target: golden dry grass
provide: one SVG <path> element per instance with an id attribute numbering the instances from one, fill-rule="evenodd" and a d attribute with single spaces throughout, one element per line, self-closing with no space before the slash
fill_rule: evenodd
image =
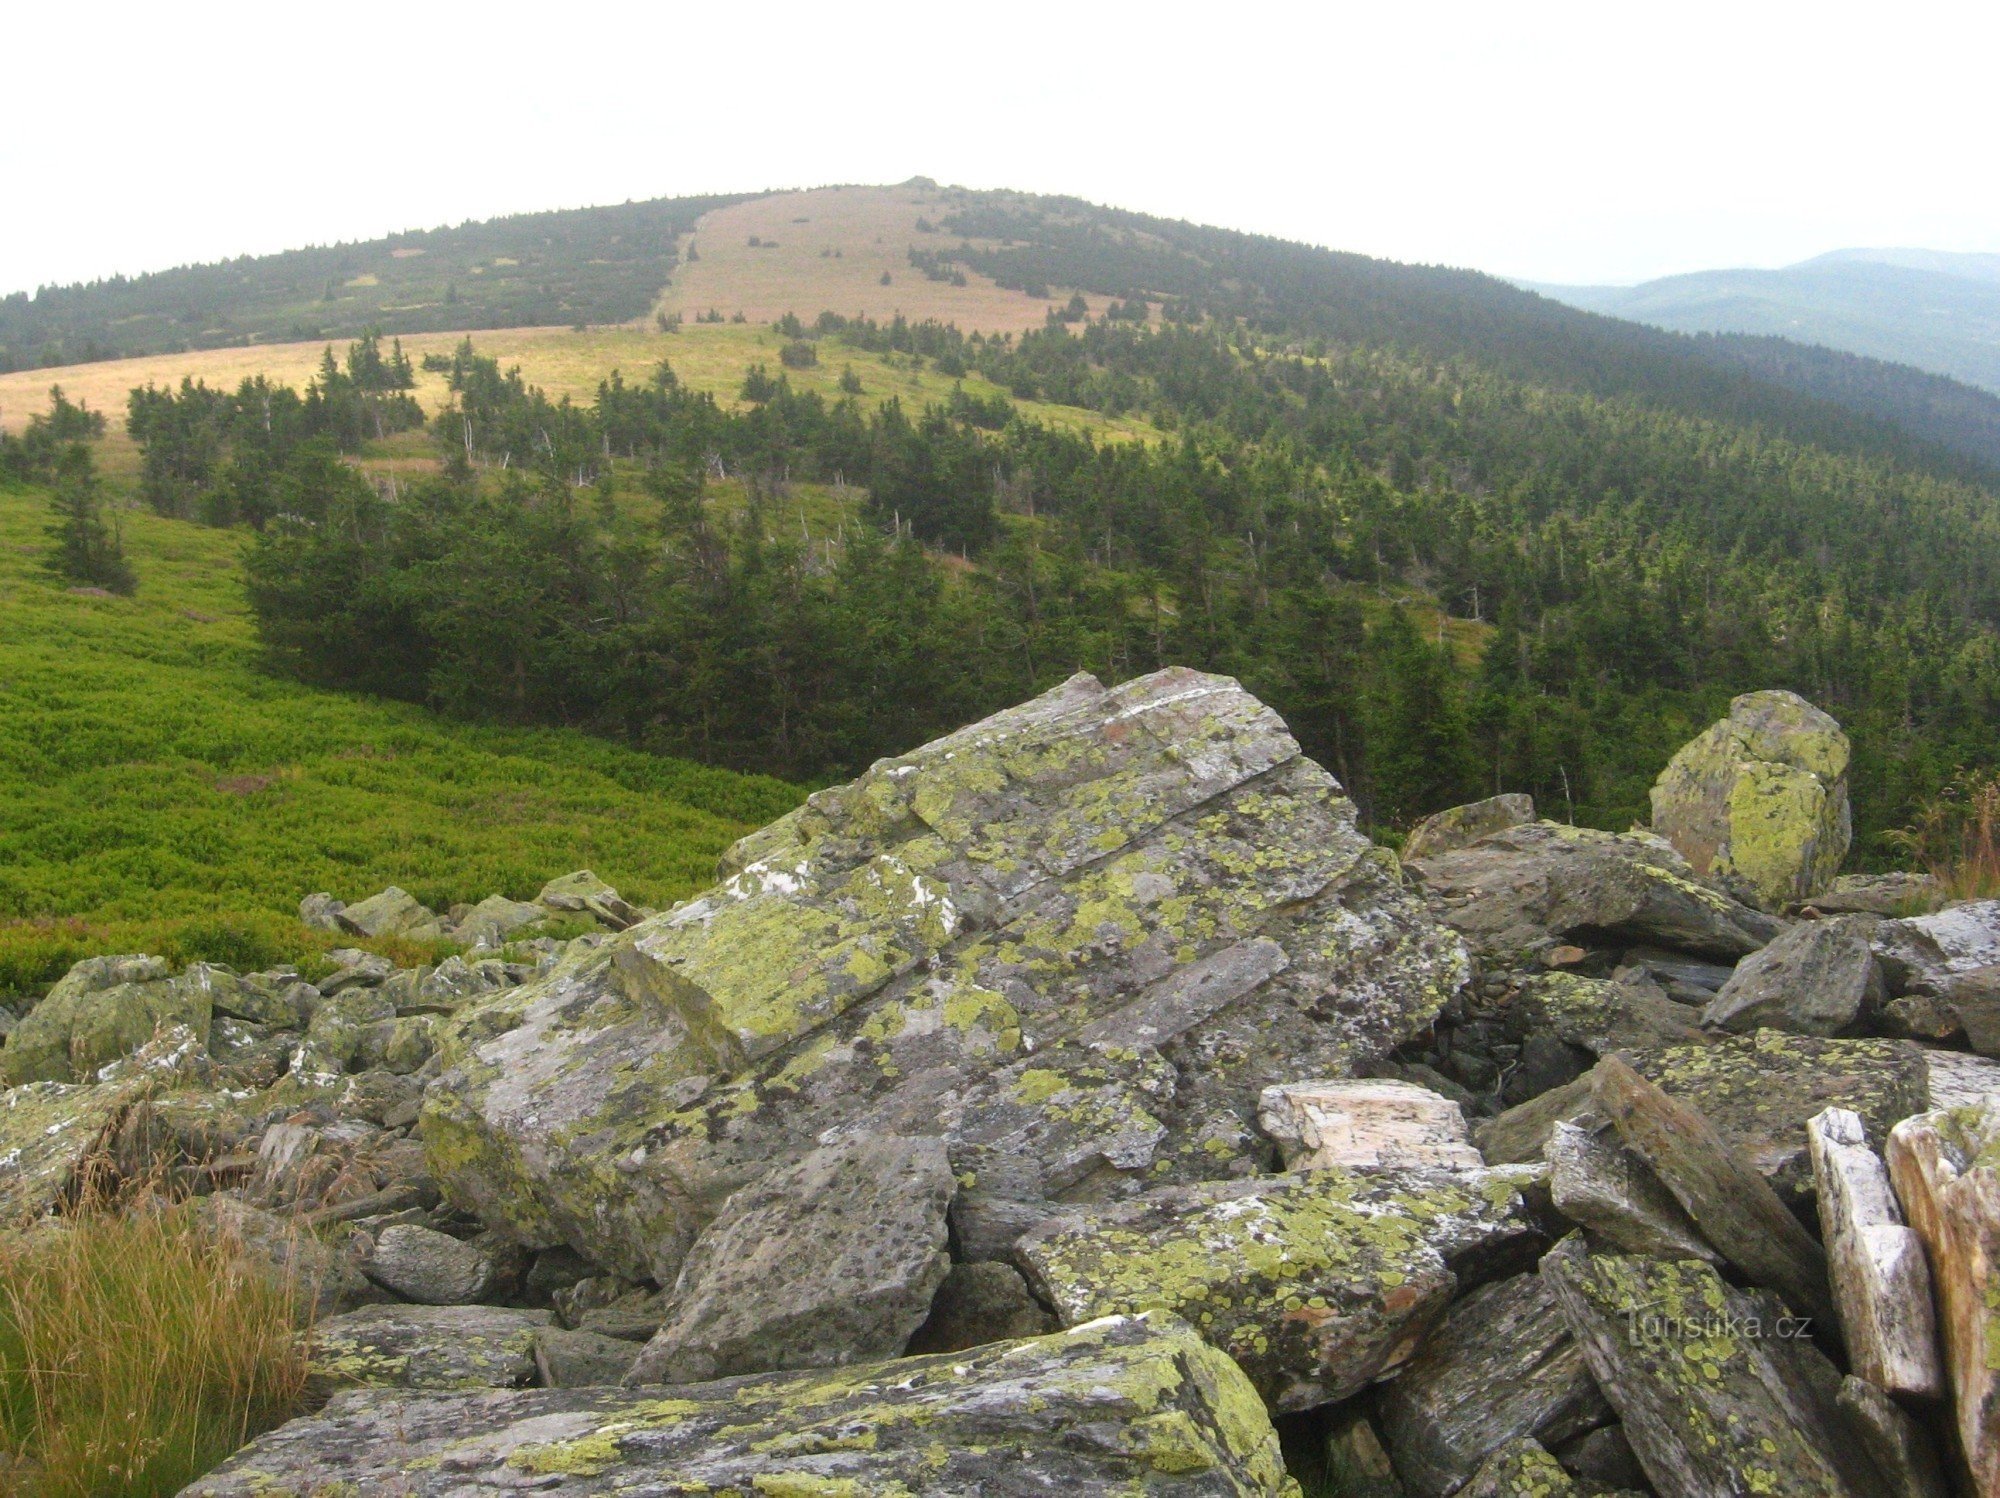
<path id="1" fill-rule="evenodd" d="M 677 269 L 657 308 L 690 320 L 711 308 L 729 317 L 740 311 L 752 322 L 772 322 L 790 311 L 809 321 L 825 310 L 887 322 L 899 313 L 913 321 L 931 319 L 953 323 L 965 331 L 1016 332 L 1043 327 L 1049 308 L 1067 302 L 1072 289 L 1051 287 L 1049 300 L 1002 289 L 974 274 L 965 288 L 928 280 L 908 263 L 908 249 L 951 250 L 961 242 L 957 235 L 918 232 L 917 220 L 926 217 L 935 223 L 951 212 L 952 203 L 944 190 L 911 186 L 877 187 L 854 186 L 780 194 L 717 210 L 702 219 L 692 239 L 700 258 Z M 1108 299 L 1087 296 L 1093 315 L 1102 314 Z M 751 248 L 751 236 L 778 247 Z M 884 271 L 892 278 L 888 287 L 879 283 Z"/>

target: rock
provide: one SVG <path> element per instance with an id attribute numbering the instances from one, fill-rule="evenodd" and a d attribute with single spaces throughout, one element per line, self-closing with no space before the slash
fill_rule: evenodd
<path id="1" fill-rule="evenodd" d="M 1956 975 L 1949 988 L 1946 1002 L 1971 1048 L 1982 1056 L 2000 1057 L 2000 965 L 1975 969 Z"/>
<path id="2" fill-rule="evenodd" d="M 635 1359 L 636 1350 L 631 1341 L 586 1331 L 544 1327 L 536 1333 L 534 1353 L 540 1386 L 550 1388 L 602 1387 L 620 1385 Z"/>
<path id="3" fill-rule="evenodd" d="M 331 950 L 326 956 L 336 964 L 336 971 L 316 984 L 321 997 L 328 998 L 353 988 L 379 987 L 395 973 L 396 969 L 388 957 L 354 948 L 340 948 Z"/>
<path id="4" fill-rule="evenodd" d="M 1532 798 L 1524 794 L 1508 793 L 1436 813 L 1418 823 L 1405 838 L 1401 856 L 1407 862 L 1466 847 L 1495 832 L 1536 821 L 1535 807 Z"/>
<path id="5" fill-rule="evenodd" d="M 1087 676 L 830 789 L 726 854 L 724 884 L 594 946 L 573 945 L 547 975 L 454 1014 L 444 1046 L 449 1068 L 429 1090 L 420 1129 L 451 1200 L 533 1248 L 566 1242 L 611 1272 L 671 1285 L 690 1244 L 733 1191 L 798 1158 L 834 1130 L 943 1135 L 985 1237 L 985 1258 L 1067 1198 L 1097 1199 L 1262 1170 L 1270 1149 L 1254 1125 L 1260 1091 L 1291 1078 L 1344 1076 L 1422 1030 L 1468 976 L 1466 952 L 1399 882 L 1395 862 L 1354 830 L 1354 807 L 1268 710 L 1228 679 L 1174 669 L 1107 690 Z"/>
<path id="6" fill-rule="evenodd" d="M 1838 1401 L 1895 1498 L 1952 1498 L 1931 1434 L 1877 1386 L 1851 1374 L 1842 1380 Z"/>
<path id="7" fill-rule="evenodd" d="M 23 1084 L 0 1092 L 0 1228 L 19 1227 L 49 1214 L 72 1199 L 131 1107 L 147 1095 L 151 1085 L 141 1080 L 89 1085 L 71 1085 L 49 1082 Z"/>
<path id="8" fill-rule="evenodd" d="M 1311 1170 L 1329 1166 L 1401 1168 L 1478 1169 L 1486 1163 L 1471 1143 L 1459 1104 L 1409 1082 L 1380 1079 L 1353 1079 L 1285 1084 L 1263 1090 L 1258 1107 L 1260 1126 L 1278 1145 L 1286 1170 Z"/>
<path id="9" fill-rule="evenodd" d="M 1465 1498 L 1568 1498 L 1582 1491 L 1553 1455 L 1536 1441 L 1523 1437 L 1495 1451 L 1461 1490 Z"/>
<path id="10" fill-rule="evenodd" d="M 313 1491 L 333 1472 L 359 1492 L 395 1492 L 417 1498 L 522 1487 L 562 1494 L 624 1490 L 793 1494 L 979 1493 L 991 1498 L 1057 1494 L 1104 1498 L 1111 1494 L 1295 1494 L 1270 1423 L 1241 1371 L 1179 1323 L 1163 1318 L 1111 1319 L 1061 1335 L 952 1354 L 840 1370 L 781 1374 L 666 1390 L 570 1389 L 443 1394 L 359 1391 L 339 1396 L 320 1414 L 268 1433 L 186 1490 L 190 1498 L 247 1498 L 280 1490 Z"/>
<path id="11" fill-rule="evenodd" d="M 1887 1492 L 1858 1433 L 1838 1404 L 1839 1375 L 1772 1299 L 1734 1290 L 1707 1264 L 1588 1253 L 1572 1238 L 1545 1257 L 1542 1265 L 1599 1388 L 1620 1417 L 1622 1429 L 1660 1498 L 1706 1498 L 1735 1494 L 1884 1498 Z"/>
<path id="12" fill-rule="evenodd" d="M 1030 1283 L 1068 1326 L 1109 1314 L 1161 1309 L 1181 1314 L 1242 1366 L 1274 1412 L 1303 1410 L 1344 1398 L 1404 1364 L 1459 1287 L 1454 1263 L 1498 1259 L 1529 1242 L 1532 1228 L 1510 1177 L 1491 1172 L 1354 1171 L 1333 1167 L 1284 1176 L 1171 1188 L 1119 1205 L 1074 1209 L 1023 1236 L 1016 1250 Z"/>
<path id="13" fill-rule="evenodd" d="M 1932 1110 L 1951 1110 L 1979 1104 L 1989 1097 L 2000 1095 L 2000 1060 L 1954 1051 L 1928 1049 L 1921 1052 L 1927 1083 L 1928 1107 Z"/>
<path id="14" fill-rule="evenodd" d="M 492 1259 L 477 1247 L 415 1223 L 387 1227 L 378 1237 L 374 1250 L 362 1268 L 372 1280 L 408 1300 L 431 1306 L 462 1306 L 483 1298 L 495 1277 Z"/>
<path id="15" fill-rule="evenodd" d="M 1726 1142 L 1747 1158 L 1786 1200 L 1803 1204 L 1811 1196 L 1812 1176 L 1805 1131 L 1806 1121 L 1830 1105 L 1859 1112 L 1872 1134 L 1881 1138 L 1894 1123 L 1929 1106 L 1931 1078 L 1956 1068 L 1938 1056 L 1901 1041 L 1824 1039 L 1763 1031 L 1706 1045 L 1632 1051 L 1623 1056 L 1641 1075 L 1700 1110 Z M 1589 1106 L 1589 1082 L 1580 1081 L 1498 1115 L 1475 1129 L 1475 1140 L 1490 1164 L 1513 1163 L 1541 1159 L 1553 1124 L 1578 1119 Z"/>
<path id="16" fill-rule="evenodd" d="M 1874 929 L 1872 943 L 1892 995 L 1920 993 L 1947 999 L 1958 976 L 2000 964 L 2000 899 L 1961 903 L 1929 915 L 1882 921 Z"/>
<path id="17" fill-rule="evenodd" d="M 612 930 L 624 930 L 636 924 L 648 914 L 623 899 L 616 890 L 587 869 L 549 881 L 537 896 L 535 903 L 548 911 L 589 914 Z"/>
<path id="18" fill-rule="evenodd" d="M 1517 1439 L 1530 1437 L 1546 1446 L 1556 1445 L 1612 1418 L 1567 1328 L 1551 1286 L 1536 1274 L 1524 1274 L 1480 1287 L 1456 1302 L 1414 1358 L 1379 1391 L 1377 1416 L 1399 1476 L 1413 1498 L 1446 1498 L 1469 1482 L 1487 1458 Z"/>
<path id="19" fill-rule="evenodd" d="M 1840 875 L 1825 889 L 1810 898 L 1810 906 L 1823 915 L 1849 914 L 1902 915 L 1942 902 L 1942 889 L 1935 876 L 1907 871 L 1881 874 Z"/>
<path id="20" fill-rule="evenodd" d="M 1948 1040 L 1963 1033 L 1963 1024 L 1956 1010 L 1943 999 L 1924 994 L 1906 994 L 1883 1003 L 1875 1015 L 1875 1026 L 1880 1033 L 1891 1036 L 1937 1042 Z"/>
<path id="21" fill-rule="evenodd" d="M 1800 1034 L 1830 1036 L 1852 1030 L 1863 1014 L 1887 1001 L 1886 986 L 1870 945 L 1871 917 L 1841 917 L 1801 924 L 1778 936 L 1770 945 L 1745 958 L 1701 1016 L 1705 1026 L 1739 1032 L 1768 1027 Z"/>
<path id="22" fill-rule="evenodd" d="M 990 1261 L 953 1264 L 933 1301 L 928 1318 L 908 1342 L 909 1354 L 957 1351 L 994 1342 L 1044 1335 L 1057 1329 L 1055 1317 L 1034 1298 L 1018 1270 L 1009 1264 Z"/>
<path id="23" fill-rule="evenodd" d="M 420 1071 L 435 1051 L 438 1026 L 434 1016 L 419 1014 L 377 1020 L 359 1027 L 348 1062 L 351 1067 L 363 1071 L 384 1071 L 394 1075 L 409 1075 Z"/>
<path id="24" fill-rule="evenodd" d="M 550 1312 L 475 1305 L 376 1305 L 333 1317 L 314 1327 L 308 1388 L 322 1396 L 345 1386 L 379 1386 L 413 1390 L 511 1389 L 532 1386 L 537 1379 L 536 1343 L 550 1322 Z"/>
<path id="25" fill-rule="evenodd" d="M 1696 877 L 1682 856 L 1661 839 L 1642 833 L 1613 834 L 1543 821 L 1495 832 L 1472 846 L 1408 863 L 1446 921 L 1468 939 L 1481 956 L 1499 965 L 1531 958 L 1571 933 L 1601 934 L 1639 943 L 1655 943 L 1717 958 L 1735 959 L 1766 944 L 1781 928 L 1779 922 Z"/>
<path id="26" fill-rule="evenodd" d="M 1623 1251 L 1658 1258 L 1691 1258 L 1720 1263 L 1722 1257 L 1705 1240 L 1678 1201 L 1645 1164 L 1622 1145 L 1610 1125 L 1589 1119 L 1585 1124 L 1555 1123 L 1544 1150 L 1550 1169 L 1551 1200 L 1556 1211 Z"/>
<path id="27" fill-rule="evenodd" d="M 1850 752 L 1846 735 L 1832 718 L 1790 691 L 1759 691 L 1734 698 L 1728 715 L 1676 752 L 1651 791 L 1653 830 L 1668 839 L 1698 873 L 1741 885 L 1769 909 L 1813 896 L 1830 884 L 1848 851 L 1852 828 L 1846 781 Z"/>
<path id="28" fill-rule="evenodd" d="M 399 887 L 391 885 L 379 893 L 335 913 L 334 918 L 341 929 L 364 938 L 399 936 L 417 940 L 435 940 L 444 937 L 443 925 L 437 915 Z"/>
<path id="29" fill-rule="evenodd" d="M 1678 953 L 1659 948 L 1642 946 L 1626 949 L 1621 959 L 1621 966 L 1640 968 L 1656 981 L 1668 987 L 1670 994 L 1675 987 L 1704 990 L 1712 994 L 1725 985 L 1736 970 L 1733 965 L 1704 961 L 1685 953 Z"/>
<path id="30" fill-rule="evenodd" d="M 481 901 L 461 919 L 453 923 L 450 933 L 452 939 L 475 949 L 499 948 L 517 933 L 548 919 L 550 911 L 542 905 L 514 901 L 500 895 L 493 895 Z"/>
<path id="31" fill-rule="evenodd" d="M 330 932 L 344 931 L 337 918 L 346 906 L 327 892 L 316 892 L 301 900 L 298 908 L 301 922 L 309 928 Z"/>
<path id="32" fill-rule="evenodd" d="M 1829 1109 L 1809 1121 L 1808 1133 L 1817 1186 L 1816 1198 L 1838 1321 L 1853 1372 L 1887 1392 L 1930 1400 L 1944 1393 L 1943 1373 L 1937 1358 L 1931 1283 L 1920 1238 L 1904 1223 L 1883 1163 L 1869 1146 L 1860 1116 L 1844 1109 Z"/>
<path id="33" fill-rule="evenodd" d="M 1389 1457 L 1366 1414 L 1351 1405 L 1335 1412 L 1330 1418 L 1322 1449 L 1327 1477 L 1323 1491 L 1344 1498 L 1407 1498 Z"/>
<path id="34" fill-rule="evenodd" d="M 1623 1491 L 1638 1492 L 1647 1488 L 1645 1475 L 1620 1425 L 1612 1424 L 1600 1427 L 1559 1446 L 1553 1453 L 1565 1470 L 1585 1485 L 1585 1492 Z"/>
<path id="35" fill-rule="evenodd" d="M 1593 1108 L 1612 1123 L 1623 1145 L 1645 1163 L 1681 1204 L 1704 1238 L 1753 1281 L 1777 1291 L 1796 1312 L 1832 1320 L 1825 1254 L 1753 1166 L 1724 1140 L 1698 1109 L 1663 1092 L 1617 1056 L 1602 1059 L 1593 1073 Z"/>
<path id="36" fill-rule="evenodd" d="M 1944 1362 L 1953 1399 L 1959 1443 L 1976 1492 L 2000 1492 L 2000 1300 L 2000 1100 L 1990 1098 L 1978 1105 L 1949 1112 L 1932 1112 L 1900 1122 L 1888 1136 L 1887 1161 L 1891 1179 L 1908 1222 L 1924 1243 L 1935 1290 Z"/>
<path id="37" fill-rule="evenodd" d="M 634 1289 L 605 1304 L 593 1306 L 574 1318 L 575 1329 L 636 1343 L 646 1344 L 661 1330 L 666 1314 L 666 1294 L 662 1292 Z"/>
<path id="38" fill-rule="evenodd" d="M 1708 1042 L 1688 1008 L 1671 1000 L 1658 985 L 1635 970 L 1622 970 L 1615 982 L 1569 973 L 1545 973 L 1528 978 L 1516 996 L 1509 1024 L 1522 1035 L 1544 1033 L 1597 1055 L 1639 1047 L 1704 1043 Z"/>
<path id="39" fill-rule="evenodd" d="M 937 1139 L 861 1136 L 826 1145 L 735 1194 L 689 1252 L 667 1300 L 664 1323 L 629 1371 L 633 1384 L 698 1382 L 737 1374 L 834 1365 L 897 1356 L 923 1321 L 950 1267 L 945 1213 L 956 1185 L 943 1142 Z"/>
<path id="40" fill-rule="evenodd" d="M 183 1208 L 217 1234 L 240 1246 L 244 1261 L 281 1293 L 295 1297 L 301 1320 L 321 1320 L 383 1298 L 349 1256 L 315 1236 L 305 1222 L 273 1213 L 225 1195 L 195 1197 Z"/>
<path id="41" fill-rule="evenodd" d="M 183 1026 L 205 1046 L 211 1025 L 213 992 L 218 982 L 235 983 L 234 975 L 198 962 L 176 977 L 165 977 L 160 959 L 145 957 L 92 958 L 72 968 L 12 1031 L 0 1053 L 0 1080 L 10 1086 L 31 1082 L 89 1082 L 99 1070 L 147 1044 L 162 1027 Z"/>
<path id="42" fill-rule="evenodd" d="M 1501 1094 L 1502 1101 L 1512 1106 L 1565 1086 L 1588 1071 L 1595 1059 L 1593 1053 L 1545 1032 L 1535 1032 L 1523 1038 L 1516 1061 L 1506 1074 Z"/>

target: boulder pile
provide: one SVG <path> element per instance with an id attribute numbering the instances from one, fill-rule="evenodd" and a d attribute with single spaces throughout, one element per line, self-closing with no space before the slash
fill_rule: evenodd
<path id="1" fill-rule="evenodd" d="M 2000 902 L 1939 908 L 1922 879 L 1834 879 L 1846 840 L 1845 737 L 1789 693 L 1743 697 L 1662 774 L 1653 829 L 1611 834 L 1546 821 L 1518 794 L 1432 817 L 1396 857 L 1358 832 L 1354 805 L 1267 709 L 1229 679 L 1171 670 L 1108 689 L 1088 676 L 868 771 L 728 850 L 716 886 L 662 914 L 634 908 L 588 873 L 438 916 L 395 888 L 350 907 L 315 895 L 301 917 L 363 937 L 448 935 L 471 951 L 425 969 L 346 949 L 317 981 L 120 956 L 83 963 L 17 1020 L 0 1051 L 0 1217 L 59 1212 L 85 1181 L 163 1170 L 252 1263 L 314 1286 L 312 1411 L 259 1439 L 188 1491 L 212 1496 L 278 1492 L 1183 1493 L 1408 1495 L 1799 1494 L 1917 1498 L 2000 1491 Z M 562 941 L 535 928 L 555 914 L 595 928 Z"/>

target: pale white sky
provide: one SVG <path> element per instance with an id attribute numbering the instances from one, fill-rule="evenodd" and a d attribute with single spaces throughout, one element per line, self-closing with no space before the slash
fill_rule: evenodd
<path id="1" fill-rule="evenodd" d="M 15 6 L 0 24 L 7 120 L 0 132 L 0 292 L 520 211 L 662 195 L 908 178 L 1048 191 L 1407 260 L 1447 262 L 1548 281 L 1624 281 L 1717 265 L 1776 265 L 1849 244 L 2000 251 L 1993 157 L 2000 5 L 1913 0 L 1860 7 L 1823 0 L 1686 0 L 1669 7 L 1547 0 L 1205 5 L 1056 3 L 683 4 L 352 3 L 338 7 L 156 0 L 145 5 Z"/>

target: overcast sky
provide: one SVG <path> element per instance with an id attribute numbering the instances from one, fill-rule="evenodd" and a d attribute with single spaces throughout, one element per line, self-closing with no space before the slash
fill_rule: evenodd
<path id="1" fill-rule="evenodd" d="M 8 63 L 0 152 L 0 292 L 529 210 L 665 195 L 909 178 L 1043 190 L 1370 253 L 1551 281 L 1625 281 L 1719 265 L 1777 265 L 1852 244 L 2000 251 L 1993 157 L 2000 5 L 1916 0 L 1851 8 L 1826 0 L 1684 0 L 1675 6 L 1391 0 L 1205 5 L 1046 3 L 791 5 L 603 3 L 297 6 L 182 0 L 178 5 L 16 6 L 0 26 Z"/>

